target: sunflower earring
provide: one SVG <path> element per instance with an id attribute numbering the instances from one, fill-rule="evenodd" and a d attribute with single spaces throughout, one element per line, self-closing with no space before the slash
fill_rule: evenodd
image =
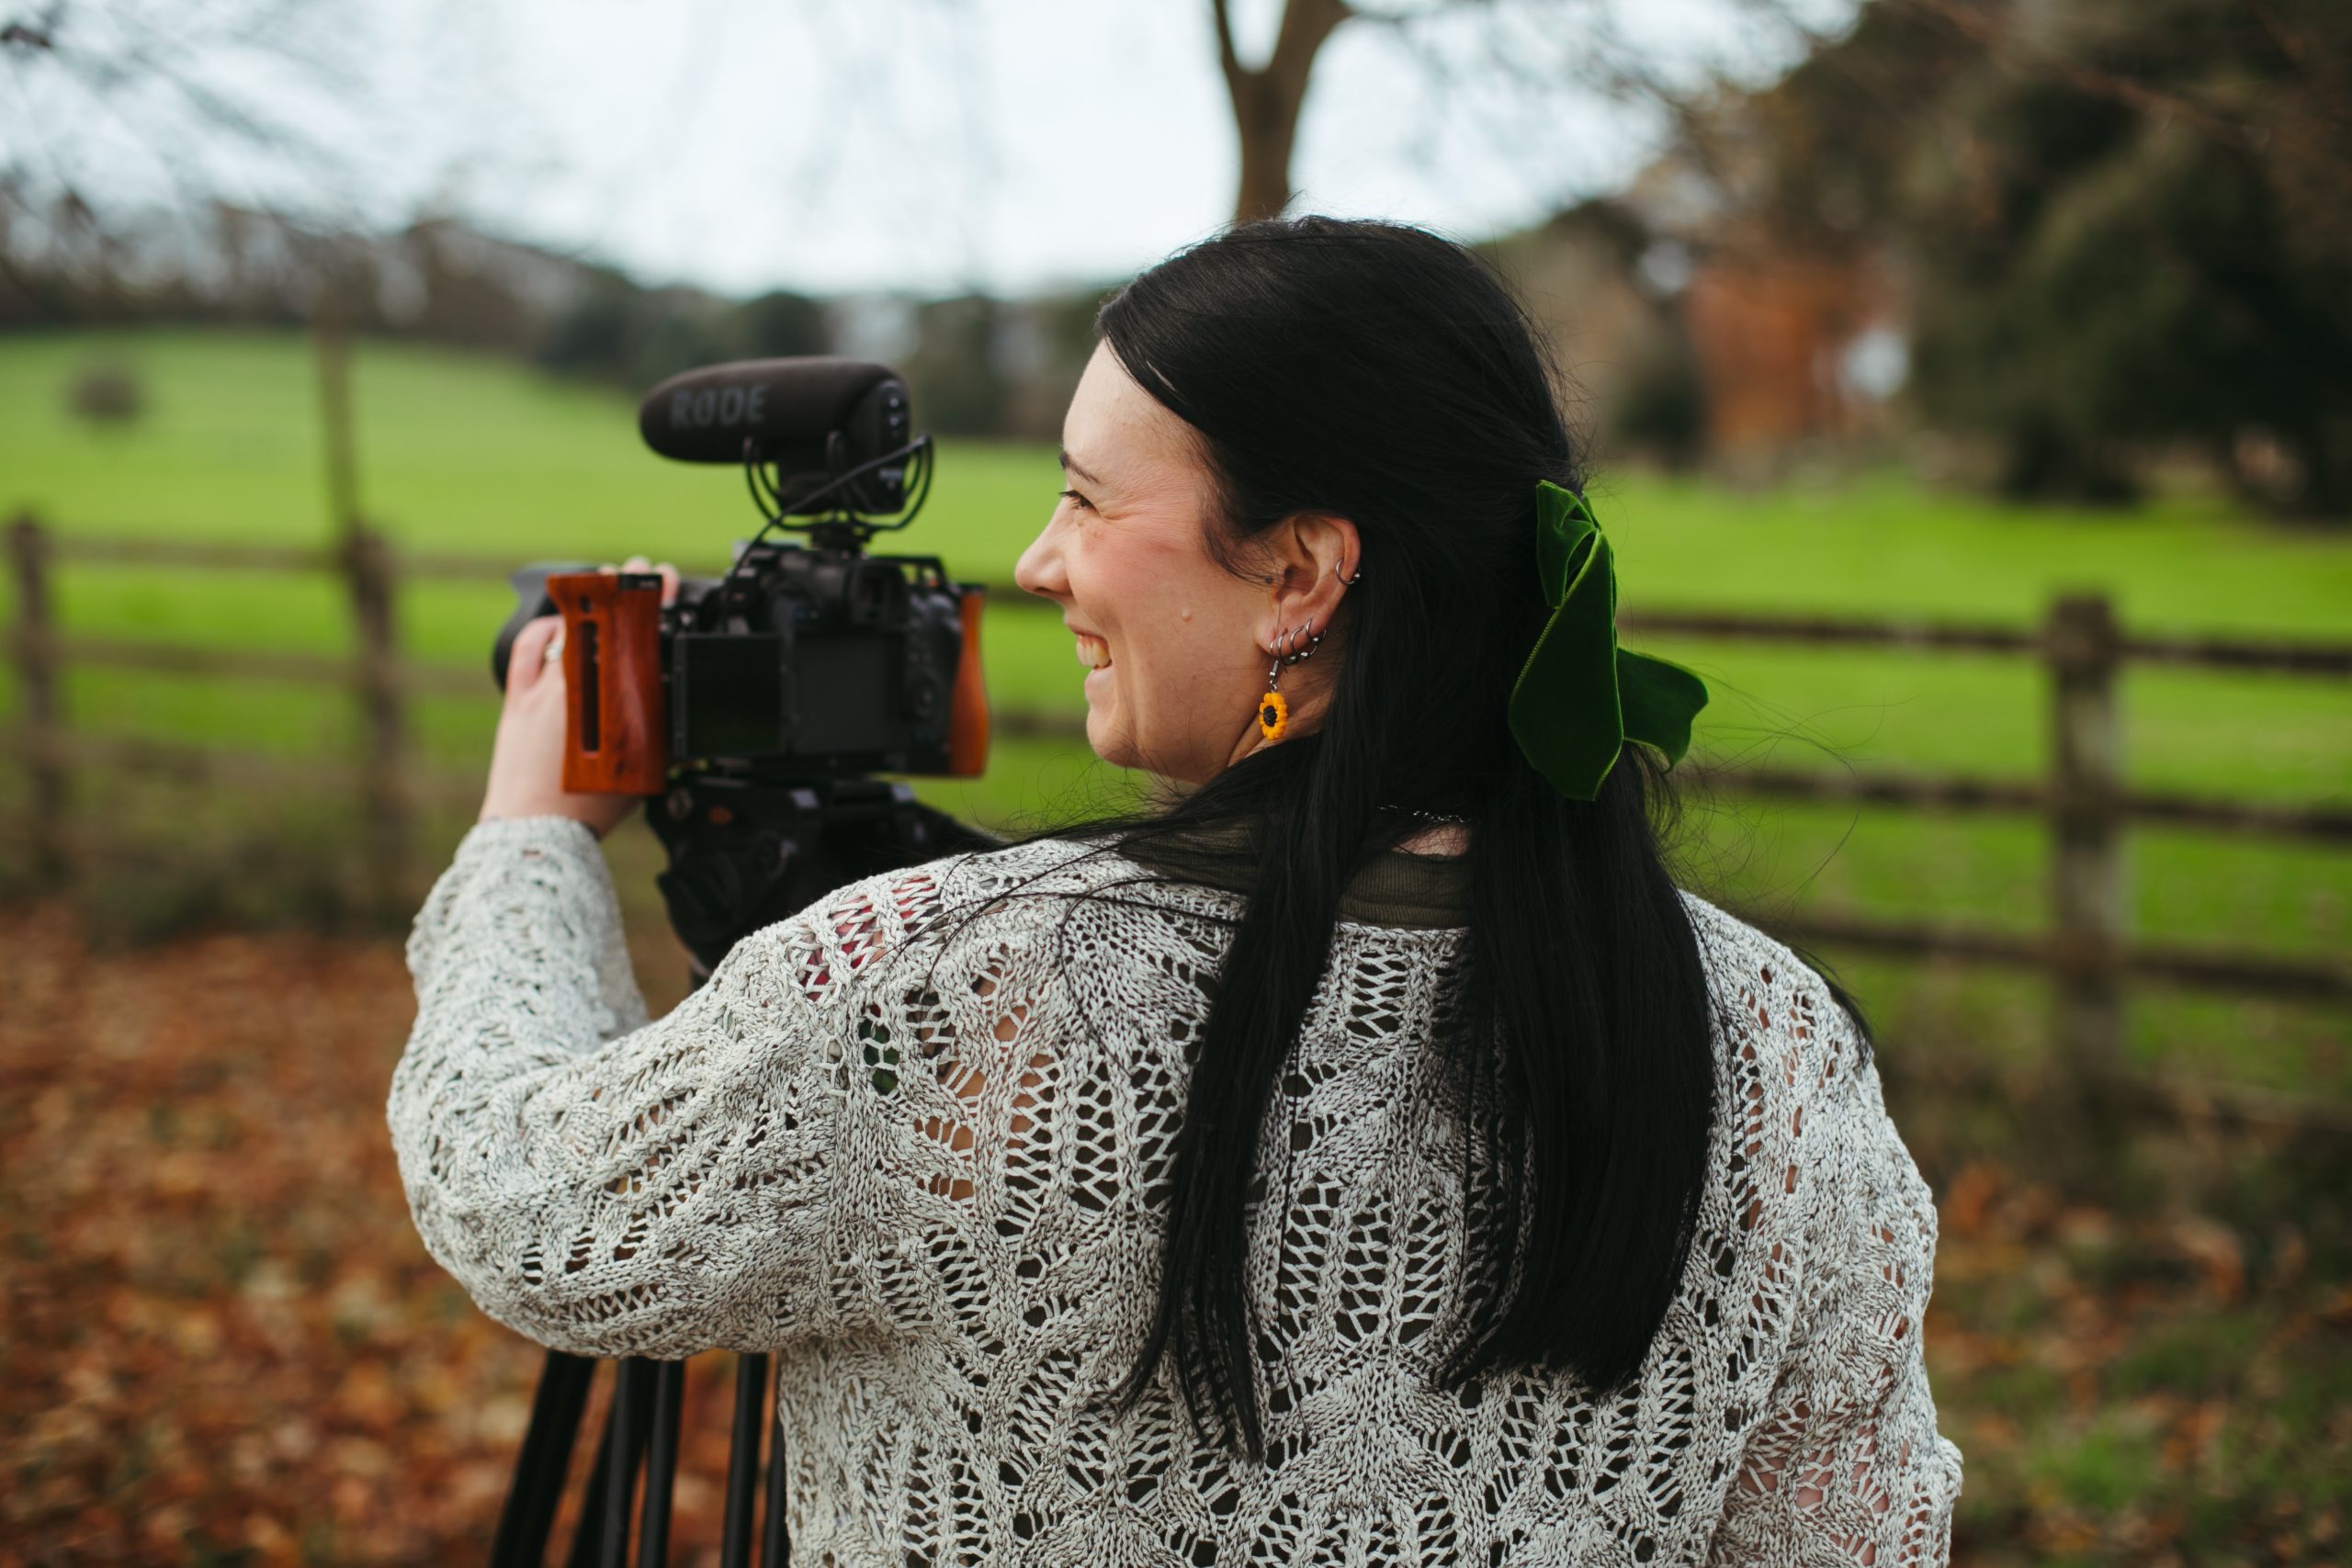
<path id="1" fill-rule="evenodd" d="M 1268 741 L 1280 740 L 1286 729 L 1288 712 L 1287 701 L 1278 689 L 1279 677 L 1283 664 L 1299 662 L 1311 656 L 1323 637 L 1319 633 L 1311 633 L 1306 649 L 1295 653 L 1290 651 L 1295 631 L 1286 627 L 1282 633 L 1275 656 L 1270 667 L 1267 690 L 1259 700 L 1257 715 L 1261 735 Z M 1309 630 L 1313 625 L 1310 621 L 1298 630 Z"/>
<path id="2" fill-rule="evenodd" d="M 1262 738 L 1269 741 L 1278 740 L 1285 731 L 1288 714 L 1287 701 L 1278 689 L 1281 658 L 1278 651 L 1269 670 L 1268 688 L 1259 700 L 1257 716 Z"/>

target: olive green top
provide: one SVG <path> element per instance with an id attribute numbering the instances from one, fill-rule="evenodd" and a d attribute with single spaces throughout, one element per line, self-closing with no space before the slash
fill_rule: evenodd
<path id="1" fill-rule="evenodd" d="M 1465 856 L 1431 855 L 1390 849 L 1374 854 L 1341 895 L 1338 913 L 1340 919 L 1369 925 L 1438 930 L 1468 925 L 1470 868 Z M 1127 858 L 1169 876 L 1236 893 L 1248 893 L 1255 884 L 1258 859 L 1244 848 L 1239 834 L 1229 832 L 1173 842 L 1136 843 L 1121 850 Z"/>

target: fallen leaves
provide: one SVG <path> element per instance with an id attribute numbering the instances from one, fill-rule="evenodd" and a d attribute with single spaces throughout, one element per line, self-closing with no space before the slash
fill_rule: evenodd
<path id="1" fill-rule="evenodd" d="M 2315 1276 L 2318 1258 L 2341 1266 L 2342 1239 L 2316 1248 L 2289 1213 L 2262 1239 L 2209 1214 L 2177 1208 L 2126 1216 L 2066 1203 L 2046 1186 L 1979 1160 L 1944 1183 L 1936 1288 L 1925 1343 L 1942 1428 L 1963 1450 L 1966 1470 L 1954 1552 L 1956 1562 L 2184 1564 L 2211 1561 L 2315 1563 L 2337 1562 L 2352 1479 L 2352 1320 L 2333 1314 L 2343 1287 Z"/>
<path id="2" fill-rule="evenodd" d="M 540 1352 L 481 1315 L 424 1254 L 410 1224 L 383 1122 L 383 1100 L 414 1006 L 399 945 L 288 935 L 204 935 L 134 954 L 94 954 L 59 905 L 0 911 L 0 1158 L 6 1158 L 5 1280 L 0 1282 L 0 1563 L 434 1563 L 483 1560 L 527 1414 Z M 2006 1168 L 1978 1160 L 1940 1182 L 1941 1247 L 1925 1341 L 1944 1428 L 1967 1454 L 1957 1556 L 1973 1562 L 2337 1562 L 2352 1472 L 2352 1289 L 2341 1278 L 2345 1244 L 2284 1206 L 2267 1233 L 2188 1211 L 2127 1216 L 2081 1205 Z M 718 1355 L 690 1362 L 673 1562 L 714 1561 L 732 1364 Z M 600 1383 L 574 1468 L 585 1465 L 608 1378 Z"/>
<path id="3" fill-rule="evenodd" d="M 484 1558 L 541 1359 L 537 1349 L 481 1315 L 424 1254 L 411 1227 L 382 1119 L 387 1084 L 414 1008 L 399 945 L 278 935 L 207 935 L 136 954 L 94 955 L 60 906 L 0 914 L 0 1145 L 6 1162 L 6 1266 L 0 1315 L 0 1562 L 448 1562 Z M 689 1450 L 689 1462 L 724 1472 L 723 1356 L 690 1375 L 691 1417 L 719 1431 Z M 681 1515 L 675 1562 L 693 1562 L 717 1533 Z"/>

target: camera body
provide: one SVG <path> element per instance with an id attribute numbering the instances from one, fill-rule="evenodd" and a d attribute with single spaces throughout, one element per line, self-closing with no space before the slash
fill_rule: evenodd
<path id="1" fill-rule="evenodd" d="M 877 772 L 949 774 L 978 772 L 984 753 L 959 758 L 955 748 L 958 672 L 970 672 L 976 698 L 980 592 L 951 583 L 935 558 L 865 556 L 785 545 L 763 547 L 741 593 L 713 583 L 700 596 L 707 629 L 677 632 L 671 641 L 671 754 L 676 761 L 741 760 L 763 767 L 835 775 Z"/>
<path id="2" fill-rule="evenodd" d="M 709 771 L 775 784 L 881 773 L 975 776 L 985 768 L 989 726 L 978 640 L 982 590 L 952 581 L 936 557 L 868 553 L 871 536 L 910 522 L 929 486 L 930 437 L 912 435 L 908 389 L 886 367 L 830 357 L 743 361 L 689 372 L 657 386 L 640 408 L 640 430 L 653 450 L 684 461 L 740 463 L 766 522 L 719 577 L 682 578 L 674 604 L 662 606 L 660 576 L 538 563 L 513 574 L 517 606 L 492 648 L 493 672 L 503 688 L 514 637 L 536 615 L 561 614 L 569 713 L 563 783 L 567 791 L 657 795 L 671 787 L 677 770 Z M 802 529 L 808 542 L 767 538 L 770 528 Z M 874 513 L 905 507 L 894 521 Z"/>
<path id="3" fill-rule="evenodd" d="M 660 575 L 534 565 L 512 575 L 518 608 L 512 630 L 548 612 L 563 615 L 565 671 L 570 705 L 562 784 L 573 793 L 662 794 L 675 768 L 695 763 L 776 781 L 883 773 L 975 776 L 985 768 L 989 728 L 978 638 L 983 596 L 978 588 L 951 581 L 936 558 L 888 556 L 773 543 L 748 545 L 727 577 L 682 577 L 675 604 L 664 611 Z"/>

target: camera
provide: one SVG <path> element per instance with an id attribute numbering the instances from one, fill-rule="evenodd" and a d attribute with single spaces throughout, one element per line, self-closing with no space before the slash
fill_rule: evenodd
<path id="1" fill-rule="evenodd" d="M 738 465 L 763 524 L 718 577 L 681 577 L 674 604 L 664 606 L 659 573 L 602 572 L 584 563 L 535 563 L 512 574 L 517 604 L 493 640 L 492 672 L 503 691 L 515 637 L 534 617 L 560 614 L 568 705 L 561 784 L 567 792 L 641 795 L 672 861 L 661 882 L 673 924 L 706 974 L 739 936 L 864 874 L 995 840 L 916 802 L 909 786 L 865 777 L 877 773 L 973 778 L 985 770 L 990 728 L 978 645 L 982 588 L 953 581 L 937 557 L 871 553 L 874 536 L 902 528 L 922 509 L 935 464 L 930 435 L 914 433 L 908 387 L 886 366 L 831 356 L 740 361 L 688 371 L 661 383 L 641 401 L 639 430 L 654 453 L 686 462 Z"/>
<path id="2" fill-rule="evenodd" d="M 922 507 L 934 462 L 929 436 L 912 434 L 908 389 L 887 367 L 848 359 L 805 357 L 738 362 L 690 371 L 660 384 L 642 400 L 639 428 L 653 451 L 682 461 L 741 465 L 764 524 L 718 578 L 682 578 L 674 605 L 663 608 L 657 574 L 597 572 L 584 565 L 533 564 L 512 576 L 518 604 L 492 648 L 493 674 L 503 688 L 514 638 L 531 618 L 555 612 L 563 615 L 565 671 L 571 697 L 563 780 L 567 791 L 660 795 L 675 767 L 696 766 L 772 780 L 883 773 L 975 776 L 985 767 L 989 722 L 978 647 L 982 590 L 953 581 L 936 557 L 868 554 L 874 535 L 905 526 Z M 792 528 L 806 533 L 806 543 L 767 536 Z"/>

